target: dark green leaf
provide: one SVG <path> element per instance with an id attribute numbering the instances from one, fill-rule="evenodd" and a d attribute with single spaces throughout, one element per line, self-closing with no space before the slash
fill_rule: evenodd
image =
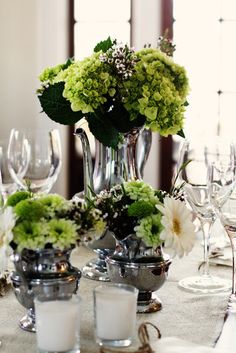
<path id="1" fill-rule="evenodd" d="M 179 136 L 183 138 L 185 138 L 185 135 L 183 129 L 182 129 L 176 134 Z"/>
<path id="2" fill-rule="evenodd" d="M 91 133 L 93 134 L 95 138 L 105 145 L 113 148 L 116 149 L 119 142 L 119 133 L 114 127 L 109 120 L 105 114 L 101 116 L 97 114 L 91 114 L 85 119 L 87 119 Z"/>
<path id="3" fill-rule="evenodd" d="M 68 59 L 64 65 L 63 66 L 64 71 L 66 69 L 72 64 L 73 64 L 74 60 L 72 58 L 68 58 Z"/>
<path id="4" fill-rule="evenodd" d="M 105 40 L 100 42 L 95 46 L 94 51 L 95 52 L 99 52 L 101 49 L 104 53 L 105 52 L 112 47 L 113 43 L 115 43 L 111 40 L 110 36 Z"/>
<path id="5" fill-rule="evenodd" d="M 112 109 L 107 113 L 109 117 L 109 119 L 117 130 L 122 133 L 129 132 L 132 128 L 137 127 L 143 126 L 145 122 L 145 118 L 141 115 L 139 115 L 137 119 L 131 121 L 130 118 L 128 111 L 124 108 L 122 104 L 117 104 L 114 102 Z"/>
<path id="6" fill-rule="evenodd" d="M 42 108 L 45 113 L 49 116 L 49 118 L 58 123 L 66 125 L 72 125 L 79 121 L 85 115 L 81 112 L 72 112 L 70 102 L 63 97 L 64 82 L 59 82 L 46 88 L 41 95 L 38 95 L 39 100 Z"/>

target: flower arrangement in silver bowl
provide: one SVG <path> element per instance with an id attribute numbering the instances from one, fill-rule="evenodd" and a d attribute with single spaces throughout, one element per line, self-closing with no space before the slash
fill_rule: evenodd
<path id="1" fill-rule="evenodd" d="M 94 136 L 104 145 L 116 148 L 121 140 L 124 133 L 138 127 L 144 126 L 164 136 L 176 134 L 183 135 L 184 116 L 185 106 L 187 105 L 186 98 L 189 89 L 187 76 L 184 68 L 173 61 L 172 56 L 174 48 L 166 38 L 159 41 L 158 48 L 153 48 L 149 46 L 137 51 L 125 44 L 120 43 L 109 38 L 97 44 L 92 55 L 82 60 L 70 59 L 65 63 L 44 70 L 39 77 L 42 86 L 36 91 L 43 110 L 52 120 L 62 124 L 72 125 L 85 117 Z"/>
<path id="2" fill-rule="evenodd" d="M 193 224 L 191 211 L 187 208 L 178 189 L 174 188 L 171 194 L 154 189 L 148 184 L 143 181 L 138 180 L 134 180 L 112 187 L 109 191 L 105 190 L 94 196 L 93 205 L 100 210 L 109 229 L 118 241 L 122 241 L 130 235 L 135 235 L 141 242 L 155 250 L 163 244 L 168 247 L 171 252 L 172 257 L 176 255 L 181 257 L 191 251 L 195 241 L 195 228 Z"/>
<path id="3" fill-rule="evenodd" d="M 94 232 L 99 235 L 105 226 L 100 211 L 93 208 L 89 208 L 85 202 L 68 201 L 58 194 L 34 194 L 30 191 L 17 191 L 8 198 L 6 204 L 0 212 L 0 250 L 1 258 L 6 257 L 12 252 L 12 260 L 14 264 L 14 271 L 11 273 L 10 278 L 15 295 L 20 304 L 27 309 L 27 313 L 19 320 L 19 324 L 22 329 L 27 331 L 36 332 L 35 324 L 34 301 L 35 296 L 45 293 L 50 293 L 56 300 L 60 294 L 69 296 L 77 292 L 81 275 L 81 271 L 72 265 L 70 261 L 71 251 L 80 240 L 86 241 L 90 239 Z"/>

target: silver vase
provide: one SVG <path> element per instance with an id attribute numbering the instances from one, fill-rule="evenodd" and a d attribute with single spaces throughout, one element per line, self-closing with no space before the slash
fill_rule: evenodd
<path id="1" fill-rule="evenodd" d="M 139 290 L 138 299 L 138 313 L 149 313 L 161 310 L 162 306 L 162 302 L 155 293 L 166 281 L 171 260 L 168 255 L 164 254 L 161 247 L 154 251 L 152 247 L 147 247 L 142 241 L 134 235 L 130 235 L 122 240 L 118 241 L 114 254 L 106 258 L 107 268 L 109 277 L 112 282 L 130 284 L 134 286 Z"/>
<path id="2" fill-rule="evenodd" d="M 20 253 L 13 253 L 12 258 L 15 269 L 11 275 L 12 286 L 16 297 L 20 304 L 27 309 L 26 315 L 20 319 L 19 326 L 24 330 L 32 332 L 36 332 L 35 325 L 34 299 L 37 295 L 44 294 L 48 294 L 56 300 L 59 295 L 63 295 L 67 296 L 76 293 L 81 275 L 80 270 L 74 267 L 70 263 L 70 259 L 71 249 L 63 250 L 53 249 L 31 250 L 25 249 Z"/>
<path id="3" fill-rule="evenodd" d="M 80 139 L 82 143 L 84 168 L 84 192 L 87 197 L 91 189 L 97 194 L 104 189 L 108 190 L 112 187 L 125 181 L 131 180 L 142 179 L 144 169 L 151 147 L 152 135 L 150 129 L 134 128 L 129 132 L 124 135 L 124 142 L 116 151 L 110 147 L 105 146 L 96 140 L 95 143 L 95 156 L 94 171 L 92 165 L 91 154 L 87 137 L 85 131 L 81 128 L 77 130 L 76 134 Z M 115 242 L 110 232 L 106 231 L 99 239 L 92 242 L 87 246 L 99 255 L 89 261 L 82 269 L 82 273 L 84 277 L 101 281 L 109 281 L 105 259 L 109 255 L 113 254 L 115 247 Z M 75 195 L 75 199 L 83 197 L 81 193 Z"/>

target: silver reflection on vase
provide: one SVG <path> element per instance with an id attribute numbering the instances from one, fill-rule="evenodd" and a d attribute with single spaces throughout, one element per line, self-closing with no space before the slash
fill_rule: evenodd
<path id="1" fill-rule="evenodd" d="M 60 295 L 71 295 L 77 291 L 81 272 L 70 264 L 70 254 L 72 249 L 63 250 L 53 249 L 31 250 L 25 249 L 20 253 L 16 253 L 11 256 L 16 270 L 12 272 L 11 277 L 12 284 L 15 295 L 20 304 L 27 309 L 26 315 L 20 319 L 19 326 L 24 330 L 32 332 L 36 332 L 35 325 L 34 298 L 40 294 L 48 294 L 56 299 Z"/>
<path id="2" fill-rule="evenodd" d="M 113 255 L 109 256 L 106 260 L 109 278 L 112 282 L 130 284 L 134 286 L 139 290 L 138 299 L 138 313 L 149 313 L 161 310 L 162 306 L 161 301 L 154 292 L 161 288 L 167 279 L 168 271 L 171 261 L 169 256 L 163 253 L 162 249 L 160 248 L 155 251 L 151 248 L 146 246 L 143 242 L 134 235 L 129 235 L 124 239 L 117 242 L 116 250 Z"/>
<path id="3" fill-rule="evenodd" d="M 116 151 L 110 147 L 105 146 L 97 140 L 95 140 L 95 156 L 94 169 L 93 171 L 92 158 L 89 143 L 86 133 L 82 128 L 78 128 L 75 134 L 81 139 L 83 153 L 84 175 L 84 193 L 75 195 L 75 199 L 86 196 L 91 195 L 91 190 L 97 194 L 103 190 L 108 190 L 115 185 L 120 184 L 125 181 L 138 179 L 142 178 L 144 169 L 151 147 L 152 135 L 150 129 L 134 128 L 129 132 L 124 135 L 124 142 Z M 97 253 L 98 257 L 91 260 L 83 267 L 82 271 L 83 277 L 101 281 L 109 281 L 110 279 L 107 270 L 106 257 L 114 253 L 115 247 L 115 241 L 108 229 L 103 233 L 98 240 L 93 241 L 88 245 L 93 251 Z"/>

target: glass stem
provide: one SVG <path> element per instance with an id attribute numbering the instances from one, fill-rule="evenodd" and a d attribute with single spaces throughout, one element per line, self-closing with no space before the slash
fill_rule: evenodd
<path id="1" fill-rule="evenodd" d="M 236 233 L 233 237 L 231 233 L 230 235 L 230 239 L 232 251 L 232 293 L 235 297 L 236 295 Z"/>
<path id="2" fill-rule="evenodd" d="M 211 230 L 214 222 L 215 221 L 209 218 L 208 218 L 206 219 L 201 219 L 201 226 L 203 234 L 204 253 L 204 261 L 205 265 L 204 267 L 203 276 L 210 276 L 209 271 L 209 258 L 210 242 L 210 238 Z"/>

